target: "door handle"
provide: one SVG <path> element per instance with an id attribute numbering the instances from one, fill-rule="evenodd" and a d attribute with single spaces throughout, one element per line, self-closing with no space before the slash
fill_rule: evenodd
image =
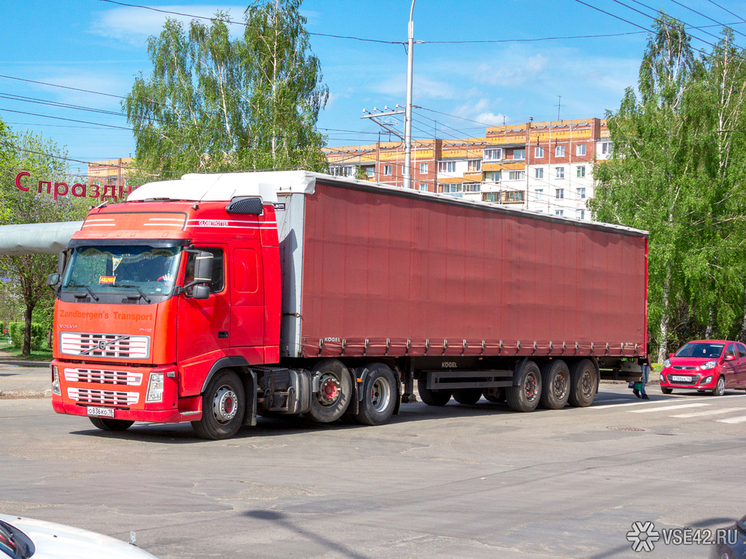
<path id="1" fill-rule="evenodd" d="M 228 338 L 229 336 L 229 332 L 227 331 L 219 331 L 218 334 L 218 338 Z"/>

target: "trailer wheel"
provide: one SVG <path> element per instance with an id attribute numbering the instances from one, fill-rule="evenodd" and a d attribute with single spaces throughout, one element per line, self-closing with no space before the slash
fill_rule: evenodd
<path id="1" fill-rule="evenodd" d="M 363 399 L 360 403 L 360 409 L 354 418 L 360 423 L 366 425 L 380 425 L 385 423 L 392 417 L 396 404 L 396 399 L 398 394 L 395 376 L 389 367 L 382 363 L 373 363 L 367 367 L 369 371 L 366 377 L 363 389 Z"/>
<path id="2" fill-rule="evenodd" d="M 597 392 L 598 386 L 598 380 L 596 368 L 593 362 L 589 359 L 583 359 L 574 363 L 571 373 L 571 388 L 569 398 L 570 405 L 578 407 L 586 407 L 591 405 Z"/>
<path id="3" fill-rule="evenodd" d="M 525 364 L 521 372 L 518 386 L 512 386 L 507 389 L 507 401 L 511 410 L 521 412 L 529 412 L 534 410 L 539 405 L 542 389 L 542 379 L 541 372 L 537 364 L 533 361 L 529 360 Z"/>
<path id="4" fill-rule="evenodd" d="M 449 390 L 438 390 L 428 389 L 426 386 L 426 379 L 419 379 L 417 383 L 418 392 L 422 401 L 426 404 L 432 406 L 445 406 L 450 400 L 453 393 Z"/>
<path id="5" fill-rule="evenodd" d="M 312 375 L 319 375 L 319 391 L 313 394 L 311 401 L 311 408 L 308 413 L 312 420 L 321 423 L 329 423 L 340 419 L 347 409 L 350 402 L 352 391 L 352 382 L 349 370 L 338 360 L 328 359 L 315 364 L 312 370 Z"/>
<path id="6" fill-rule="evenodd" d="M 489 402 L 496 403 L 500 403 L 505 402 L 506 398 L 505 393 L 505 388 L 497 387 L 488 388 L 483 390 L 483 395 Z"/>
<path id="7" fill-rule="evenodd" d="M 235 435 L 241 427 L 245 412 L 245 396 L 243 384 L 236 373 L 229 369 L 224 369 L 214 376 L 202 396 L 202 419 L 192 422 L 193 429 L 200 438 L 216 440 L 229 438 Z"/>
<path id="8" fill-rule="evenodd" d="M 93 425 L 99 429 L 106 431 L 124 431 L 133 425 L 134 421 L 122 420 L 98 417 L 90 417 L 89 419 Z"/>
<path id="9" fill-rule="evenodd" d="M 453 391 L 453 397 L 458 403 L 466 405 L 472 405 L 477 403 L 481 399 L 482 395 L 482 389 L 477 388 L 475 389 L 459 389 Z"/>
<path id="10" fill-rule="evenodd" d="M 571 383 L 569 368 L 563 360 L 552 360 L 544 364 L 541 370 L 543 388 L 541 393 L 540 404 L 544 409 L 561 409 L 565 407 L 569 398 Z"/>

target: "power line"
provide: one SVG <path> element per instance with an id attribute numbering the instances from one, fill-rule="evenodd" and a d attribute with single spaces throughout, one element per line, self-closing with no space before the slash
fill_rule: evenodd
<path id="1" fill-rule="evenodd" d="M 0 108 L 0 111 L 4 111 L 19 114 L 30 116 L 34 116 L 39 117 L 78 123 L 87 124 L 109 128 L 125 130 L 132 131 L 132 129 L 127 127 L 118 126 L 99 123 L 94 123 L 87 121 L 52 116 L 14 110 Z"/>
<path id="2" fill-rule="evenodd" d="M 729 14 L 734 16 L 735 17 L 739 18 L 739 23 L 744 22 L 742 23 L 746 23 L 746 21 L 743 17 L 739 16 L 731 11 L 713 1 L 714 0 L 707 0 L 711 3 Z"/>
<path id="3" fill-rule="evenodd" d="M 725 25 L 718 21 L 692 8 L 685 5 L 677 0 L 672 0 L 670 1 L 686 9 L 719 25 L 725 28 Z M 746 37 L 746 34 L 734 29 L 734 32 Z"/>

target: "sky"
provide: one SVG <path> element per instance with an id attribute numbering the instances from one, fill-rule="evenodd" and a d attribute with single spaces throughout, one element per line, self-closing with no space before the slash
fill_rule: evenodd
<path id="1" fill-rule="evenodd" d="M 735 28 L 737 43 L 746 46 L 746 6 L 742 1 L 724 0 L 588 0 L 469 0 L 465 1 L 417 0 L 414 6 L 413 139 L 483 137 L 488 126 L 550 120 L 604 117 L 607 111 L 617 111 L 626 87 L 634 87 L 654 15 L 660 9 L 690 25 L 694 48 L 710 51 L 725 23 Z M 162 0 L 2 0 L 3 31 L 0 35 L 0 118 L 16 132 L 28 130 L 50 139 L 67 152 L 71 169 L 85 168 L 87 162 L 135 155 L 135 141 L 120 104 L 141 72 L 147 78 L 152 67 L 147 50 L 147 38 L 159 33 L 167 16 L 189 22 L 192 16 L 210 17 L 220 10 L 229 13 L 233 21 L 242 21 L 246 3 L 210 4 L 188 0 L 170 3 Z M 356 145 L 394 138 L 369 119 L 361 119 L 364 109 L 371 112 L 406 104 L 407 37 L 411 0 L 304 0 L 301 6 L 314 55 L 318 57 L 330 97 L 316 124 L 332 146 Z M 390 124 L 403 131 L 402 116 Z M 238 37 L 242 26 L 234 25 L 232 30 Z"/>

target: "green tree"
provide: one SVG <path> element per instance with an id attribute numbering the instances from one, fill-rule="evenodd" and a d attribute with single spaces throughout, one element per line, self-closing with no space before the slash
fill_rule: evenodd
<path id="1" fill-rule="evenodd" d="M 34 177 L 54 182 L 66 182 L 70 175 L 64 161 L 65 153 L 53 142 L 31 133 L 13 135 L 0 121 L 0 225 L 70 221 L 80 220 L 84 217 L 87 207 L 85 201 L 64 197 L 54 200 L 52 194 L 31 189 L 27 192 L 15 188 L 15 175 L 22 170 L 28 171 Z M 46 277 L 56 269 L 56 256 L 41 254 L 27 254 L 19 256 L 0 255 L 0 270 L 11 280 L 6 285 L 19 299 L 23 307 L 23 319 L 26 324 L 22 350 L 23 355 L 29 355 L 31 348 L 31 324 L 35 309 L 48 309 L 53 303 L 54 293 L 46 284 Z"/>
<path id="2" fill-rule="evenodd" d="M 591 205 L 597 220 L 633 226 L 650 231 L 649 264 L 649 326 L 658 342 L 658 361 L 665 359 L 669 344 L 684 336 L 711 336 L 716 331 L 724 336 L 730 335 L 743 309 L 744 286 L 743 179 L 742 141 L 732 127 L 743 120 L 742 90 L 743 84 L 742 54 L 737 56 L 730 32 L 726 30 L 722 40 L 709 56 L 695 56 L 682 23 L 662 14 L 656 23 L 640 68 L 638 90 L 627 89 L 619 110 L 609 115 L 609 128 L 613 145 L 613 160 L 596 164 L 597 190 Z"/>
<path id="3" fill-rule="evenodd" d="M 322 84 L 319 60 L 312 55 L 304 18 L 299 13 L 300 0 L 267 1 L 251 5 L 244 14 L 245 30 L 242 38 L 230 39 L 228 15 L 219 11 L 209 25 L 193 20 L 186 29 L 180 22 L 169 19 L 158 37 L 150 37 L 147 48 L 154 70 L 147 80 L 141 73 L 123 104 L 134 131 L 137 161 L 140 167 L 159 170 L 168 175 L 190 172 L 214 172 L 287 168 L 323 169 L 325 160 L 321 151 L 325 138 L 315 130 L 319 110 L 325 106 L 329 90 Z"/>

